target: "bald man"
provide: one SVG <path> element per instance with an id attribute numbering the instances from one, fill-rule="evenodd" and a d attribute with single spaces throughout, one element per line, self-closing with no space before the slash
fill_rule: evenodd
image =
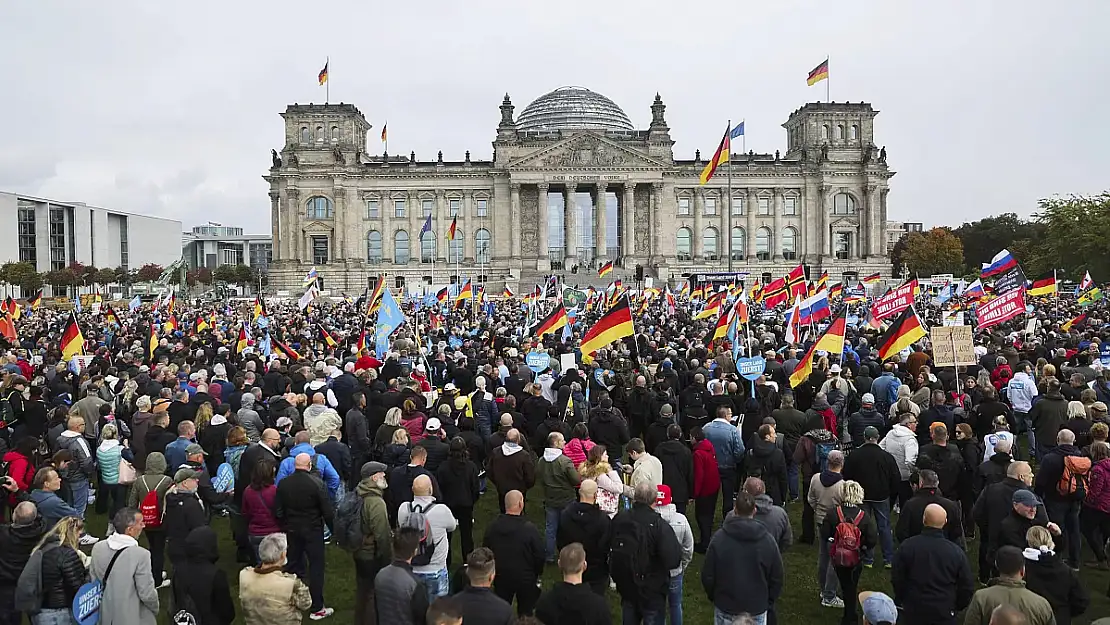
<path id="1" fill-rule="evenodd" d="M 597 506 L 596 501 L 598 486 L 593 479 L 584 479 L 580 484 L 578 501 L 569 505 L 562 511 L 557 534 L 557 545 L 560 550 L 573 543 L 580 543 L 585 552 L 586 569 L 582 579 L 596 594 L 604 596 L 609 584 L 608 559 L 610 548 L 611 518 Z"/>
<path id="2" fill-rule="evenodd" d="M 536 583 L 544 570 L 544 545 L 539 530 L 523 516 L 524 500 L 523 494 L 517 490 L 509 490 L 504 497 L 505 512 L 496 518 L 488 527 L 482 544 L 493 551 L 498 571 L 493 587 L 496 594 L 510 604 L 516 598 L 518 615 L 531 615 L 539 595 Z"/>
<path id="3" fill-rule="evenodd" d="M 292 459 L 293 471 L 277 485 L 275 515 L 288 539 L 288 558 L 287 571 L 305 577 L 305 559 L 308 563 L 308 584 L 312 600 L 310 611 L 317 619 L 329 616 L 333 611 L 325 606 L 323 597 L 325 560 L 324 541 L 324 528 L 333 524 L 334 512 L 332 502 L 322 481 L 311 473 L 314 458 L 308 453 L 298 453 Z"/>
<path id="4" fill-rule="evenodd" d="M 425 527 L 424 520 L 431 528 L 431 544 L 426 544 L 419 548 L 412 561 L 413 573 L 424 582 L 426 588 L 428 603 L 433 603 L 435 599 L 449 594 L 449 578 L 447 568 L 447 561 L 450 544 L 447 534 L 457 529 L 458 523 L 448 506 L 438 503 L 433 495 L 433 485 L 430 477 L 426 475 L 419 475 L 412 482 L 413 501 L 402 503 L 398 511 L 398 524 L 399 528 L 410 527 L 423 531 Z"/>
<path id="5" fill-rule="evenodd" d="M 24 567 L 27 563 L 33 550 L 48 529 L 44 521 L 40 518 L 35 504 L 27 501 L 17 504 L 12 511 L 12 524 L 4 527 L 0 531 L 0 586 L 4 587 L 0 595 L 0 616 L 0 623 L 20 623 L 20 613 L 15 610 L 14 595 L 16 584 Z M 5 489 L 0 491 L 7 495 L 9 490 Z"/>
<path id="6" fill-rule="evenodd" d="M 974 582 L 968 559 L 963 549 L 945 537 L 944 527 L 948 521 L 948 514 L 942 505 L 931 503 L 926 506 L 922 515 L 923 528 L 920 534 L 902 542 L 893 560 L 892 583 L 896 603 L 902 607 L 902 615 L 907 625 L 956 625 L 956 613 L 968 606 L 974 591 Z"/>

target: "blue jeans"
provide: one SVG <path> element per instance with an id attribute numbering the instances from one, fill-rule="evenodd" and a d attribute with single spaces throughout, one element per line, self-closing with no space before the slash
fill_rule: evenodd
<path id="1" fill-rule="evenodd" d="M 1022 412 L 1014 411 L 1013 414 L 1016 428 L 1015 435 L 1019 434 L 1024 430 L 1027 436 L 1029 453 L 1031 458 L 1035 458 L 1038 456 L 1035 435 L 1031 420 L 1027 412 Z"/>
<path id="2" fill-rule="evenodd" d="M 67 608 L 60 609 L 43 609 L 37 614 L 31 617 L 32 625 L 74 625 L 76 622 L 72 614 L 72 610 Z"/>
<path id="3" fill-rule="evenodd" d="M 680 573 L 679 575 L 670 577 L 670 580 L 667 600 L 670 625 L 682 625 L 683 621 L 683 611 L 682 607 L 684 574 Z"/>
<path id="4" fill-rule="evenodd" d="M 715 607 L 714 610 L 714 625 L 733 625 L 739 615 L 735 615 L 724 612 Z M 752 618 L 755 625 L 766 625 L 767 611 L 758 615 L 753 615 Z"/>
<path id="5" fill-rule="evenodd" d="M 621 604 L 622 612 L 622 625 L 665 625 L 666 619 L 666 612 L 665 607 L 657 610 L 649 611 L 638 608 L 634 603 L 622 600 Z"/>
<path id="6" fill-rule="evenodd" d="M 90 490 L 90 483 L 86 480 L 80 481 L 70 481 L 69 486 L 73 499 L 73 507 L 77 512 L 79 517 L 84 521 L 88 501 L 88 497 Z"/>
<path id="7" fill-rule="evenodd" d="M 830 542 L 818 540 L 818 562 L 817 575 L 818 585 L 821 590 L 821 599 L 831 601 L 837 597 L 838 587 L 838 579 L 834 569 L 831 564 L 829 554 L 829 550 Z"/>
<path id="8" fill-rule="evenodd" d="M 890 522 L 890 503 L 888 498 L 882 501 L 864 501 L 861 508 L 872 516 L 876 524 L 879 536 L 880 545 L 884 556 L 884 563 L 892 563 L 894 554 L 893 543 Z M 871 564 L 874 560 L 874 550 L 869 550 L 869 553 L 862 554 L 864 564 Z"/>
<path id="9" fill-rule="evenodd" d="M 557 554 L 556 545 L 556 541 L 560 515 L 562 510 L 558 508 L 545 507 L 545 557 L 548 563 L 554 562 Z"/>
<path id="10" fill-rule="evenodd" d="M 787 474 L 789 497 L 792 500 L 797 499 L 799 495 L 799 471 L 798 466 L 792 459 L 788 459 L 787 470 Z"/>
<path id="11" fill-rule="evenodd" d="M 425 583 L 429 605 L 434 602 L 437 597 L 446 597 L 449 593 L 449 578 L 447 570 L 445 568 L 433 573 L 414 573 L 414 575 Z"/>

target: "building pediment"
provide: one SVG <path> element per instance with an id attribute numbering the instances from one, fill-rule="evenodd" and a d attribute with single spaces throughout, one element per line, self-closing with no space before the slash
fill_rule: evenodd
<path id="1" fill-rule="evenodd" d="M 858 218 L 850 217 L 840 217 L 830 223 L 830 227 L 834 229 L 839 228 L 855 228 L 859 226 Z"/>
<path id="2" fill-rule="evenodd" d="M 320 221 L 311 221 L 306 224 L 303 229 L 305 233 L 327 234 L 331 233 L 333 229 L 331 225 Z"/>
<path id="3" fill-rule="evenodd" d="M 625 147 L 604 137 L 588 132 L 582 132 L 519 159 L 509 165 L 510 170 L 533 170 L 572 169 L 577 170 L 603 168 L 646 168 L 655 169 L 671 167 L 671 165 Z"/>

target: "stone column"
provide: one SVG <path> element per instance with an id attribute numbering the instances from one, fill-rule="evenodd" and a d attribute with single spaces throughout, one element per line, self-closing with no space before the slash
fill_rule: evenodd
<path id="1" fill-rule="evenodd" d="M 621 240 L 622 256 L 630 260 L 635 254 L 634 233 L 635 210 L 634 199 L 635 183 L 631 182 L 626 182 L 624 186 L 624 190 L 620 206 L 622 241 Z"/>
<path id="2" fill-rule="evenodd" d="M 521 234 L 520 209 L 520 183 L 510 183 L 510 203 L 511 225 L 511 254 L 513 258 L 520 258 L 521 250 L 520 238 Z M 539 225 L 542 239 L 544 219 L 546 212 L 542 205 L 539 211 L 541 221 Z M 547 244 L 541 241 L 541 248 Z"/>
<path id="3" fill-rule="evenodd" d="M 564 242 L 565 268 L 569 268 L 576 260 L 577 241 L 576 214 L 576 207 L 575 194 L 577 190 L 577 183 L 567 183 L 564 192 Z"/>
<path id="4" fill-rule="evenodd" d="M 406 196 L 406 204 L 410 247 L 409 264 L 415 264 L 419 265 L 422 257 L 422 249 L 420 233 L 424 219 L 421 202 L 417 190 L 409 190 Z"/>
<path id="5" fill-rule="evenodd" d="M 393 232 L 392 227 L 394 211 L 393 200 L 388 194 L 381 194 L 379 198 L 380 231 L 382 235 L 382 255 L 381 262 L 392 264 L 393 260 Z"/>
<path id="6" fill-rule="evenodd" d="M 550 268 L 549 262 L 550 258 L 549 245 L 549 228 L 548 197 L 549 187 L 548 183 L 537 183 L 537 209 L 539 222 L 538 226 L 537 267 L 545 267 Z M 516 189 L 518 206 L 517 214 L 519 219 L 519 184 L 515 184 Z M 520 248 L 519 236 L 516 242 L 518 252 Z"/>
<path id="7" fill-rule="evenodd" d="M 878 260 L 883 254 L 882 245 L 882 241 L 885 235 L 885 221 L 882 217 L 882 210 L 880 196 L 880 190 L 878 185 L 872 184 L 867 186 L 867 214 L 870 227 L 870 240 L 868 250 L 868 255 L 874 257 Z"/>
<path id="8" fill-rule="evenodd" d="M 274 260 L 281 260 L 284 258 L 282 245 L 279 241 L 284 241 L 282 230 L 285 222 L 280 213 L 280 193 L 276 191 L 270 191 L 269 196 L 271 200 L 271 233 L 274 244 L 273 249 Z"/>
<path id="9" fill-rule="evenodd" d="M 287 225 L 288 243 L 288 253 L 286 257 L 295 261 L 300 262 L 304 260 L 301 252 L 303 232 L 301 230 L 301 224 L 304 207 L 301 206 L 299 189 L 293 188 L 286 191 L 288 213 L 290 217 L 289 224 Z"/>
<path id="10" fill-rule="evenodd" d="M 469 190 L 465 190 L 461 199 L 459 212 L 460 222 L 465 219 L 469 227 L 465 230 L 460 225 L 458 232 L 462 242 L 462 251 L 464 259 L 472 259 L 475 263 L 477 259 L 476 238 L 476 233 L 478 229 L 478 221 L 470 209 L 472 205 L 473 196 L 473 192 Z"/>
<path id="11" fill-rule="evenodd" d="M 436 236 L 436 248 L 434 258 L 437 263 L 448 258 L 448 243 L 446 235 L 451 223 L 445 190 L 441 189 L 434 189 L 435 197 L 433 207 L 433 218 L 432 216 L 433 231 Z"/>
<path id="12" fill-rule="evenodd" d="M 753 188 L 747 188 L 745 223 L 745 236 L 746 240 L 745 244 L 747 261 L 752 263 L 756 258 L 756 233 L 755 216 L 758 209 L 757 189 Z"/>
<path id="13" fill-rule="evenodd" d="M 662 182 L 653 182 L 651 186 L 650 207 L 651 241 L 651 246 L 650 255 L 654 260 L 654 264 L 665 264 L 665 259 L 663 256 L 661 241 L 661 236 L 662 226 L 660 221 L 663 187 Z"/>
<path id="14" fill-rule="evenodd" d="M 348 208 L 347 193 L 344 187 L 336 185 L 333 189 L 334 204 L 335 212 L 332 227 L 332 235 L 330 240 L 329 263 L 346 257 L 345 225 Z"/>
<path id="15" fill-rule="evenodd" d="M 596 190 L 596 199 L 594 208 L 595 222 L 595 255 L 599 265 L 604 262 L 608 252 L 606 242 L 607 217 L 606 210 L 606 199 L 607 183 L 603 182 L 598 182 Z"/>
<path id="16" fill-rule="evenodd" d="M 700 186 L 694 189 L 693 216 L 692 251 L 691 251 L 694 262 L 702 260 L 704 255 L 702 231 L 703 229 L 703 217 L 705 205 L 704 188 Z"/>
<path id="17" fill-rule="evenodd" d="M 782 242 L 782 235 L 783 229 L 782 216 L 784 208 L 784 188 L 775 186 L 772 204 L 774 233 L 772 239 L 772 257 L 774 261 L 784 261 Z M 794 244 L 797 245 L 797 237 Z"/>

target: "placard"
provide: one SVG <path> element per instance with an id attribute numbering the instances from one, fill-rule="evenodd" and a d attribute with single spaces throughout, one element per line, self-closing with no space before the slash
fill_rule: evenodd
<path id="1" fill-rule="evenodd" d="M 973 365 L 978 363 L 974 350 L 974 344 L 971 326 L 963 325 L 933 327 L 930 332 L 934 362 L 939 366 Z"/>
<path id="2" fill-rule="evenodd" d="M 916 289 L 918 284 L 916 280 L 912 280 L 900 286 L 889 293 L 875 300 L 872 306 L 871 313 L 872 319 L 879 320 L 896 315 L 914 303 Z"/>
<path id="3" fill-rule="evenodd" d="M 560 363 L 561 373 L 565 375 L 569 370 L 577 368 L 575 354 L 571 353 L 560 354 Z"/>
<path id="4" fill-rule="evenodd" d="M 235 489 L 235 475 L 232 467 L 229 463 L 225 462 L 219 465 L 215 477 L 212 481 L 213 488 L 218 492 L 223 493 L 230 492 Z"/>
<path id="5" fill-rule="evenodd" d="M 546 351 L 535 351 L 527 353 L 526 357 L 526 364 L 533 372 L 540 373 L 549 367 L 549 357 Z"/>
<path id="6" fill-rule="evenodd" d="M 977 323 L 980 330 L 1006 321 L 1027 312 L 1024 297 L 1025 289 L 1017 289 L 1006 293 L 977 308 Z"/>
<path id="7" fill-rule="evenodd" d="M 753 357 L 749 358 L 741 358 L 736 361 L 737 370 L 744 378 L 753 382 L 763 375 L 766 365 L 766 360 L 762 357 Z"/>

